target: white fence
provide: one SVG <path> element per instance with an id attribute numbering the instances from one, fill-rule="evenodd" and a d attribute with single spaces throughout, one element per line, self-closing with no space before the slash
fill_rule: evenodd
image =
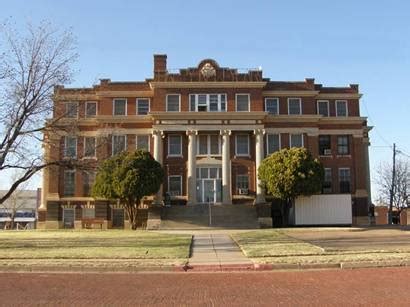
<path id="1" fill-rule="evenodd" d="M 331 195 L 315 195 L 308 197 L 300 197 L 296 199 L 294 211 L 295 217 L 295 225 L 341 225 L 352 224 L 352 215 L 351 194 L 333 194 Z"/>

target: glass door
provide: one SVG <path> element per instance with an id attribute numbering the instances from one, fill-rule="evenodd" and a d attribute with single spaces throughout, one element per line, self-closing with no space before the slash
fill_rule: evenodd
<path id="1" fill-rule="evenodd" d="M 209 203 L 215 203 L 215 180 L 211 179 L 204 179 L 203 182 L 204 202 Z"/>

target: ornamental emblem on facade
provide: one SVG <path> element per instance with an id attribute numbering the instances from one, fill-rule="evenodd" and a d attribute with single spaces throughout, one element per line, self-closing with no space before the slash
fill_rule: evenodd
<path id="1" fill-rule="evenodd" d="M 216 71 L 214 67 L 209 63 L 207 63 L 202 67 L 201 72 L 203 76 L 203 77 L 207 78 L 214 77 L 216 75 Z"/>

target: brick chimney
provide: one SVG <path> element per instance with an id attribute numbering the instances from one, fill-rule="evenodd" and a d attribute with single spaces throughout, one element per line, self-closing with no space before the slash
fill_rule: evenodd
<path id="1" fill-rule="evenodd" d="M 167 68 L 167 55 L 165 54 L 154 54 L 154 75 L 157 73 L 161 73 L 166 72 Z"/>

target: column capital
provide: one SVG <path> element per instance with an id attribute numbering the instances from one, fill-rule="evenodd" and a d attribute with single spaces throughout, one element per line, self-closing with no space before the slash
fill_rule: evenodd
<path id="1" fill-rule="evenodd" d="M 253 132 L 255 135 L 264 135 L 266 131 L 264 130 L 266 129 L 254 129 Z"/>
<path id="2" fill-rule="evenodd" d="M 230 136 L 232 132 L 230 129 L 222 129 L 224 130 L 220 130 L 220 135 L 225 136 Z"/>
<path id="3" fill-rule="evenodd" d="M 198 135 L 198 130 L 187 130 L 186 133 L 187 136 L 191 136 L 191 135 L 195 136 Z"/>
<path id="4" fill-rule="evenodd" d="M 162 137 L 163 139 L 165 136 L 164 132 L 163 130 L 155 129 L 153 131 L 152 129 L 152 134 L 158 136 Z"/>

